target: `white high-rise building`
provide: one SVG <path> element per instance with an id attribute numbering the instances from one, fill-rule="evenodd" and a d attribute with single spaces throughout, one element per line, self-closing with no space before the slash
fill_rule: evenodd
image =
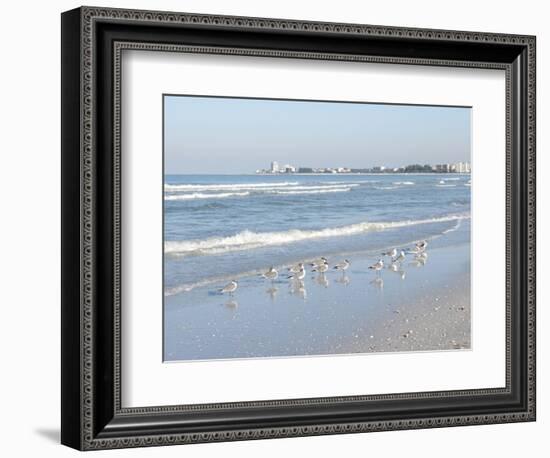
<path id="1" fill-rule="evenodd" d="M 272 162 L 271 163 L 271 173 L 278 173 L 279 171 L 279 166 L 278 162 L 274 161 Z"/>
<path id="2" fill-rule="evenodd" d="M 466 162 L 459 162 L 455 164 L 453 164 L 453 171 L 457 173 L 470 173 L 470 163 Z"/>

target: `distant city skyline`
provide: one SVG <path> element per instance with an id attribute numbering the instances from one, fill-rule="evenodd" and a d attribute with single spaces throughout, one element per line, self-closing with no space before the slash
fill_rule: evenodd
<path id="1" fill-rule="evenodd" d="M 383 165 L 365 168 L 335 167 L 322 167 L 318 168 L 302 167 L 298 167 L 292 164 L 280 164 L 276 161 L 272 161 L 268 168 L 258 169 L 254 172 L 257 174 L 292 174 L 296 173 L 301 174 L 325 174 L 374 173 L 467 173 L 471 173 L 471 166 L 470 162 L 447 163 L 439 164 L 409 164 L 399 167 L 387 167 Z"/>
<path id="2" fill-rule="evenodd" d="M 165 174 L 248 174 L 266 168 L 274 161 L 299 167 L 316 168 L 331 167 L 368 168 L 380 166 L 395 168 L 413 164 L 448 164 L 471 161 L 471 109 L 467 107 L 452 107 L 279 100 L 190 96 L 164 96 L 164 110 Z"/>

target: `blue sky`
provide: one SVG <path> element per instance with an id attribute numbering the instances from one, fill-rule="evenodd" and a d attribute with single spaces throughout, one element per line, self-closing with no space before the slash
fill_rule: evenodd
<path id="1" fill-rule="evenodd" d="M 269 168 L 271 161 L 305 167 L 349 167 L 362 168 L 382 165 L 393 167 L 416 163 L 428 164 L 470 161 L 471 108 L 329 102 L 295 101 L 189 96 L 164 96 L 165 174 L 225 174 L 254 173 L 256 169 Z"/>

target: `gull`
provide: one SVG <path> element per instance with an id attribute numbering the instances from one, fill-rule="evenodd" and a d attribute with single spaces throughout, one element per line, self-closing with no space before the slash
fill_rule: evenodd
<path id="1" fill-rule="evenodd" d="M 379 259 L 378 262 L 370 266 L 369 265 L 369 269 L 374 270 L 377 272 L 381 272 L 379 271 L 382 270 L 384 266 L 384 261 L 381 259 Z"/>
<path id="2" fill-rule="evenodd" d="M 273 282 L 278 276 L 278 272 L 272 265 L 269 270 L 261 275 L 264 278 L 272 281 Z"/>
<path id="3" fill-rule="evenodd" d="M 226 285 L 226 286 L 219 290 L 222 294 L 227 293 L 229 293 L 231 296 L 238 287 L 238 283 L 234 280 L 231 281 L 231 282 Z"/>
<path id="4" fill-rule="evenodd" d="M 387 252 L 383 253 L 382 252 L 382 256 L 388 256 L 392 258 L 396 256 L 397 254 L 397 250 L 398 249 L 394 248 L 393 249 Z"/>
<path id="5" fill-rule="evenodd" d="M 310 266 L 315 267 L 326 263 L 329 261 L 324 257 L 322 257 L 317 260 L 316 260 L 311 263 L 310 262 Z"/>
<path id="6" fill-rule="evenodd" d="M 408 253 L 413 254 L 420 254 L 423 250 L 417 246 L 416 246 L 412 249 L 408 250 Z"/>
<path id="7" fill-rule="evenodd" d="M 298 272 L 288 276 L 287 278 L 291 280 L 302 280 L 305 276 L 306 272 L 302 265 L 302 267 Z"/>
<path id="8" fill-rule="evenodd" d="M 312 269 L 312 272 L 316 272 L 323 273 L 327 272 L 327 271 L 329 267 L 327 262 L 325 261 L 324 263 L 319 265 Z"/>
<path id="9" fill-rule="evenodd" d="M 402 250 L 401 250 L 398 256 L 393 259 L 392 260 L 393 263 L 401 263 L 404 259 L 405 261 L 405 252 Z"/>
<path id="10" fill-rule="evenodd" d="M 300 270 L 304 268 L 304 264 L 301 262 L 297 264 L 288 268 L 288 271 L 292 273 L 296 273 L 300 272 Z"/>
<path id="11" fill-rule="evenodd" d="M 425 250 L 427 248 L 428 242 L 425 240 L 422 241 L 417 243 L 416 246 L 417 247 L 421 250 Z"/>
<path id="12" fill-rule="evenodd" d="M 336 270 L 341 270 L 342 272 L 346 271 L 349 267 L 350 266 L 350 262 L 346 259 L 344 261 L 337 264 L 332 268 Z"/>

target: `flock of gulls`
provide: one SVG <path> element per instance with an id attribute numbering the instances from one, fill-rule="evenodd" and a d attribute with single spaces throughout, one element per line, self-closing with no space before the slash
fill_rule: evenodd
<path id="1" fill-rule="evenodd" d="M 368 268 L 374 271 L 378 277 L 375 281 L 379 284 L 382 279 L 378 278 L 385 267 L 394 272 L 402 272 L 402 266 L 408 255 L 412 255 L 414 264 L 418 266 L 423 266 L 426 262 L 428 257 L 427 248 L 428 243 L 425 239 L 414 245 L 414 248 L 405 250 L 394 248 L 388 252 L 382 253 L 382 257 Z M 287 269 L 287 279 L 291 282 L 302 282 L 306 275 L 306 268 L 304 263 L 300 262 L 292 266 Z M 331 269 L 327 258 L 322 257 L 308 264 L 310 265 L 311 271 L 323 275 Z M 270 269 L 260 275 L 260 277 L 273 283 L 278 279 L 280 275 L 279 271 L 272 266 Z M 332 270 L 339 271 L 345 275 L 351 264 L 349 260 L 345 259 L 332 266 Z M 232 295 L 238 288 L 238 282 L 233 280 L 219 290 L 220 293 Z"/>

